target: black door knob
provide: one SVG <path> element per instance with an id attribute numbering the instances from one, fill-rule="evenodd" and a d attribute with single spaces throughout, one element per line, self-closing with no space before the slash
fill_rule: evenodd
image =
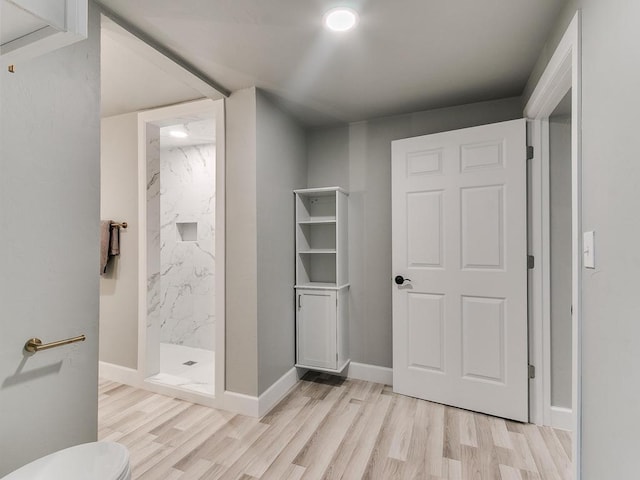
<path id="1" fill-rule="evenodd" d="M 397 275 L 394 280 L 397 285 L 403 285 L 405 281 L 409 281 L 410 282 L 411 280 L 407 278 L 406 279 L 401 275 Z"/>

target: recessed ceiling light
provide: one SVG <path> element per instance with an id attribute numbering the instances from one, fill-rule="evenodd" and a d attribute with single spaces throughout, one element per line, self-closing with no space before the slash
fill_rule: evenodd
<path id="1" fill-rule="evenodd" d="M 347 31 L 352 29 L 357 25 L 359 17 L 356 11 L 349 8 L 339 7 L 328 11 L 324 16 L 324 25 L 332 31 L 341 32 Z"/>
<path id="2" fill-rule="evenodd" d="M 185 132 L 180 130 L 173 130 L 169 132 L 169 135 L 175 138 L 185 138 L 189 135 Z"/>

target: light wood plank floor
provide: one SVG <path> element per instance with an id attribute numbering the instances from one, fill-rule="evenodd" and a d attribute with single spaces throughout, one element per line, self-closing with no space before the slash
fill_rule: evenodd
<path id="1" fill-rule="evenodd" d="M 134 479 L 152 480 L 203 479 L 377 479 L 544 480 L 569 480 L 571 476 L 571 437 L 569 433 L 549 428 L 517 423 L 394 394 L 390 387 L 374 383 L 309 373 L 274 410 L 260 420 L 213 409 L 107 381 L 100 382 L 99 439 L 118 441 L 130 448 Z"/>

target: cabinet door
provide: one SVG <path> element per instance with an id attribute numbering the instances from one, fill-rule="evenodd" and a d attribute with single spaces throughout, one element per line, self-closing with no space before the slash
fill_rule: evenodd
<path id="1" fill-rule="evenodd" d="M 337 345 L 336 292 L 323 290 L 297 290 L 297 363 L 302 366 L 314 367 L 326 369 L 337 369 Z"/>

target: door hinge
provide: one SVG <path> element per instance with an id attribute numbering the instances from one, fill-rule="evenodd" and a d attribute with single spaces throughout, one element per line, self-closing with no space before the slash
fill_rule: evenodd
<path id="1" fill-rule="evenodd" d="M 528 375 L 529 379 L 534 379 L 535 377 L 535 366 L 530 364 L 528 366 Z"/>
<path id="2" fill-rule="evenodd" d="M 534 147 L 532 146 L 527 146 L 527 160 L 532 160 L 534 157 Z"/>
<path id="3" fill-rule="evenodd" d="M 528 255 L 527 258 L 527 268 L 530 269 L 534 269 L 535 265 L 535 259 L 533 255 Z"/>

